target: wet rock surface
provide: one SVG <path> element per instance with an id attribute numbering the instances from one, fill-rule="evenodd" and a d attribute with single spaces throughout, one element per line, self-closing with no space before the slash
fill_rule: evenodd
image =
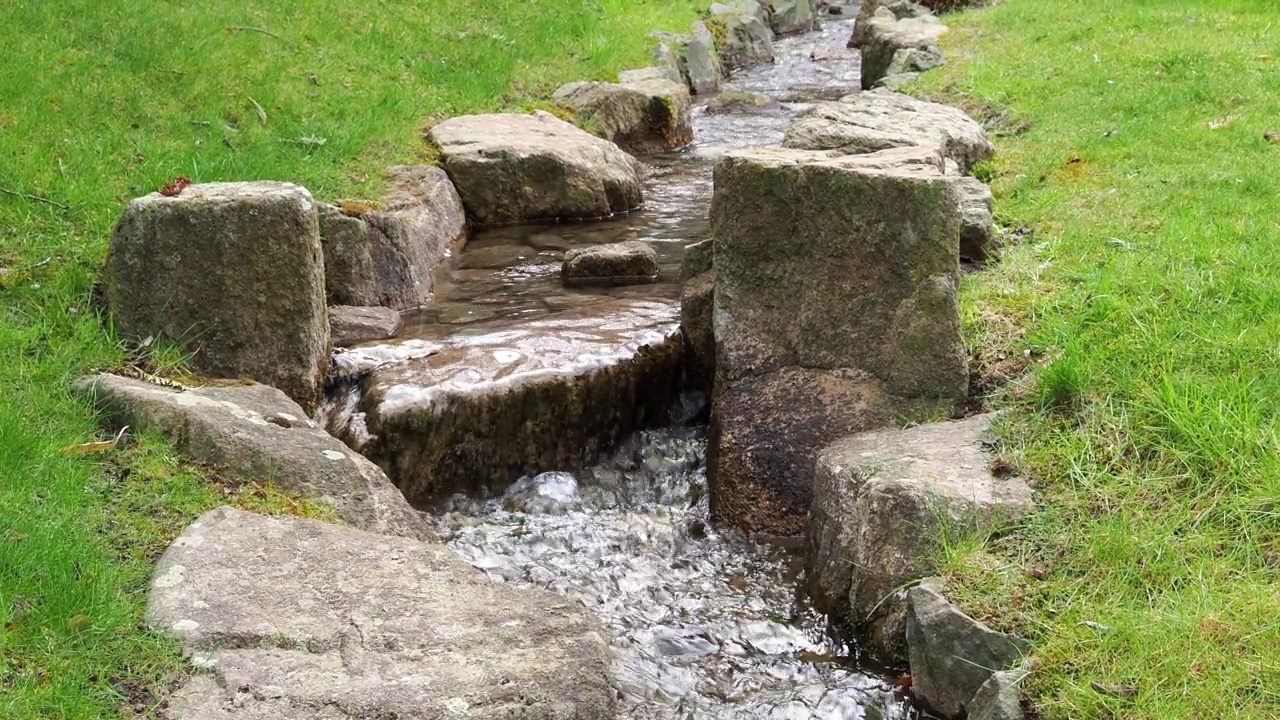
<path id="1" fill-rule="evenodd" d="M 846 648 L 826 636 L 824 620 L 797 603 L 794 582 L 795 560 L 776 550 L 749 545 L 731 533 L 723 534 L 707 522 L 704 430 L 695 426 L 641 432 L 606 462 L 577 474 L 553 473 L 522 479 L 497 500 L 481 501 L 458 497 L 440 520 L 441 531 L 453 552 L 501 583 L 549 588 L 581 601 L 611 630 L 610 657 L 620 696 L 619 716 L 635 720 L 795 718 L 904 718 L 917 716 L 893 694 L 890 682 L 880 674 L 861 672 L 851 664 Z"/>
<path id="2" fill-rule="evenodd" d="M 957 298 L 959 216 L 937 148 L 906 148 L 865 155 L 838 156 L 782 149 L 732 152 L 718 163 L 711 215 L 715 245 L 715 299 L 716 385 L 712 408 L 711 476 L 715 516 L 749 532 L 804 535 L 816 453 L 822 446 L 846 434 L 890 424 L 892 418 L 956 407 L 967 395 L 967 357 L 960 331 Z"/>
<path id="3" fill-rule="evenodd" d="M 946 158 L 957 163 L 961 175 L 975 163 L 990 158 L 994 150 L 981 125 L 957 108 L 921 100 L 886 90 L 849 94 L 836 102 L 816 105 L 787 129 L 783 147 L 811 150 L 829 150 L 844 153 L 869 153 L 890 148 L 923 145 L 940 146 Z"/>
<path id="4" fill-rule="evenodd" d="M 398 311 L 390 308 L 379 307 L 330 306 L 328 310 L 332 338 L 334 347 L 346 347 L 365 342 L 388 339 L 395 336 L 401 325 L 401 317 Z"/>
<path id="5" fill-rule="evenodd" d="M 1020 477 L 993 477 L 983 444 L 992 417 L 983 414 L 960 421 L 924 424 L 907 429 L 876 430 L 845 438 L 825 448 L 818 456 L 809 524 L 807 570 L 810 594 L 819 608 L 845 618 L 852 628 L 861 629 L 878 654 L 890 660 L 900 656 L 904 647 L 903 597 L 894 594 L 895 588 L 938 571 L 938 545 L 945 533 L 995 532 L 1017 523 L 1034 509 L 1031 490 Z"/>
<path id="6" fill-rule="evenodd" d="M 635 430 L 663 421 L 678 389 L 682 349 L 674 302 L 613 300 L 558 312 L 538 320 L 476 324 L 452 331 L 419 331 L 418 341 L 434 343 L 427 356 L 372 371 L 364 381 L 362 409 L 370 437 L 360 450 L 384 467 L 412 504 L 424 508 L 458 490 L 489 496 L 523 474 L 583 466 Z M 377 358 L 377 347 L 355 353 Z"/>
<path id="7" fill-rule="evenodd" d="M 466 219 L 461 199 L 444 171 L 434 166 L 392 166 L 383 173 L 388 193 L 375 206 L 367 207 L 349 204 L 342 207 L 327 205 L 320 208 L 320 223 L 325 262 L 325 282 L 328 302 L 334 305 L 367 306 L 385 306 L 400 310 L 422 306 L 430 300 L 433 288 L 432 273 L 439 264 L 465 237 Z"/>
<path id="8" fill-rule="evenodd" d="M 254 382 L 179 390 L 129 378 L 106 374 L 84 377 L 75 384 L 76 391 L 90 398 L 113 426 L 127 425 L 136 431 L 156 431 L 166 436 L 185 459 L 214 467 L 235 479 L 259 483 L 272 482 L 286 490 L 332 505 L 338 518 L 362 530 L 426 539 L 432 534 L 419 515 L 413 511 L 379 468 L 329 435 L 308 418 L 301 408 L 278 390 Z"/>
<path id="9" fill-rule="evenodd" d="M 105 299 L 119 336 L 139 342 L 157 335 L 189 353 L 190 366 L 201 374 L 222 379 L 248 378 L 277 387 L 310 411 L 317 402 L 330 350 L 329 324 L 325 307 L 324 272 L 316 205 L 305 187 L 275 182 L 192 184 L 173 197 L 156 192 L 129 202 L 113 233 L 104 270 Z"/>
<path id="10" fill-rule="evenodd" d="M 608 286 L 652 283 L 657 280 L 660 270 L 657 253 L 650 245 L 640 241 L 629 241 L 620 243 L 573 249 L 566 252 L 561 274 L 565 284 L 569 286 L 600 285 Z"/>
<path id="11" fill-rule="evenodd" d="M 462 563 L 441 546 L 293 518 L 268 517 L 222 507 L 200 517 L 166 550 L 153 577 L 146 623 L 154 630 L 178 638 L 192 655 L 196 671 L 171 701 L 175 715 L 185 720 L 350 719 L 393 717 L 405 720 L 443 718 L 543 718 L 547 720 L 606 720 L 614 717 L 615 703 L 602 627 L 578 601 L 548 591 L 499 585 Z"/>
<path id="12" fill-rule="evenodd" d="M 598 219 L 634 209 L 642 203 L 642 165 L 614 144 L 540 110 L 532 114 L 494 114 L 454 117 L 432 127 L 428 137 L 439 149 L 442 162 L 458 191 L 469 216 L 482 225 L 561 219 Z"/>

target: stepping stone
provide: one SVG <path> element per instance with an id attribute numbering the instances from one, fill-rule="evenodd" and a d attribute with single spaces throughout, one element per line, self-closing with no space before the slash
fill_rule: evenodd
<path id="1" fill-rule="evenodd" d="M 615 703 L 602 627 L 581 604 L 548 591 L 494 583 L 450 554 L 443 546 L 295 518 L 264 516 L 222 507 L 202 515 L 164 553 L 153 576 L 146 622 L 152 630 L 176 637 L 190 654 L 196 671 L 169 700 L 175 718 L 182 720 L 329 720 L 473 718 L 542 718 L 546 720 L 601 720 L 614 717 Z"/>
<path id="2" fill-rule="evenodd" d="M 657 254 L 653 247 L 641 240 L 572 249 L 565 253 L 562 270 L 562 280 L 566 286 L 611 286 L 652 283 L 657 280 L 660 271 Z"/>
<path id="3" fill-rule="evenodd" d="M 459 192 L 468 215 L 481 225 L 506 224 L 558 219 L 598 219 L 636 209 L 642 203 L 642 164 L 613 143 L 599 138 L 548 113 L 539 111 L 529 114 L 492 114 L 455 117 L 437 124 L 429 132 L 429 139 L 439 150 L 442 163 Z"/>

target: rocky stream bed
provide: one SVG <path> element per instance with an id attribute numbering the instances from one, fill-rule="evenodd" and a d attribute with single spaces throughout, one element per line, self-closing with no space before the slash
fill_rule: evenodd
<path id="1" fill-rule="evenodd" d="M 539 586 L 567 594 L 594 611 L 613 634 L 610 644 L 624 718 L 905 718 L 917 715 L 895 690 L 892 677 L 858 667 L 855 650 L 829 634 L 826 618 L 805 607 L 797 590 L 801 559 L 785 549 L 753 545 L 708 522 L 705 427 L 693 423 L 635 433 L 611 459 L 580 473 L 550 472 L 521 479 L 497 499 L 480 501 L 458 493 L 436 520 L 450 550 L 497 581 Z M 683 247 L 707 237 L 714 160 L 729 149 L 779 145 L 787 126 L 815 100 L 831 99 L 858 89 L 858 57 L 844 50 L 854 23 L 828 20 L 819 31 L 775 41 L 776 63 L 742 71 L 727 82 L 722 97 L 755 92 L 780 100 L 766 107 L 694 107 L 694 144 L 686 150 L 652 157 L 644 208 L 617 220 L 585 224 L 517 226 L 481 232 L 442 267 L 434 305 L 405 319 L 402 353 L 460 336 L 486 353 L 517 355 L 538 339 L 522 335 L 539 317 L 552 320 L 569 308 L 590 317 L 593 331 L 629 317 L 635 304 L 649 304 L 651 329 L 658 332 L 675 322 Z M 561 286 L 559 254 L 568 248 L 637 239 L 655 246 L 663 272 L 657 284 L 601 290 L 570 290 Z M 380 358 L 398 355 L 395 342 L 362 351 Z M 685 396 L 682 408 L 691 416 L 702 398 Z"/>

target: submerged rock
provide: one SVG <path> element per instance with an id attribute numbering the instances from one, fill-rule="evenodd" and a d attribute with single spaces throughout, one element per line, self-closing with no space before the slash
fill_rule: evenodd
<path id="1" fill-rule="evenodd" d="M 628 71 L 621 84 L 597 82 L 576 82 L 562 86 L 552 95 L 555 101 L 574 109 L 593 132 L 633 153 L 650 154 L 685 146 L 692 141 L 691 102 L 688 88 L 681 82 L 673 82 L 656 68 L 652 72 Z"/>
<path id="2" fill-rule="evenodd" d="M 677 393 L 682 351 L 675 305 L 669 301 L 617 300 L 526 321 L 495 321 L 483 326 L 476 324 L 429 339 L 435 345 L 430 355 L 372 371 L 364 381 L 363 408 L 371 438 L 362 450 L 384 468 L 412 503 L 423 508 L 460 491 L 490 497 L 521 476 L 582 467 L 637 429 L 662 422 Z M 370 347 L 357 351 L 377 356 L 380 348 Z"/>
<path id="3" fill-rule="evenodd" d="M 562 281 L 568 286 L 598 285 L 609 286 L 651 283 L 657 280 L 660 270 L 656 251 L 647 243 L 640 241 L 628 241 L 573 249 L 565 253 L 562 271 Z"/>
<path id="4" fill-rule="evenodd" d="M 325 303 L 325 277 L 315 204 L 306 188 L 278 182 L 192 184 L 175 195 L 155 193 L 130 201 L 112 235 L 104 271 L 105 297 L 115 328 L 121 337 L 137 341 L 159 336 L 183 348 L 196 372 L 215 378 L 247 378 L 278 387 L 306 409 L 314 409 L 328 363 L 331 342 Z"/>
<path id="5" fill-rule="evenodd" d="M 392 308 L 378 307 L 331 306 L 328 310 L 334 347 L 346 347 L 364 342 L 388 339 L 394 336 L 401 326 L 401 314 Z"/>
<path id="6" fill-rule="evenodd" d="M 325 282 L 329 303 L 334 305 L 383 306 L 401 310 L 423 306 L 430 301 L 433 288 L 433 271 L 466 236 L 466 218 L 461 199 L 444 171 L 433 165 L 389 167 L 384 174 L 388 192 L 376 207 L 342 206 L 322 206 L 320 214 L 321 231 L 325 262 Z"/>
<path id="7" fill-rule="evenodd" d="M 841 156 L 782 149 L 741 151 L 728 154 L 717 164 L 711 216 L 715 248 L 714 320 L 717 363 L 709 464 L 713 515 L 746 530 L 783 535 L 803 535 L 812 495 L 813 465 L 818 449 L 843 435 L 893 423 L 902 416 L 953 408 L 966 398 L 967 355 L 961 335 L 957 301 L 959 216 L 938 149 L 906 148 L 867 155 Z"/>
<path id="8" fill-rule="evenodd" d="M 960 173 L 965 173 L 973 164 L 991 158 L 994 149 L 981 125 L 959 109 L 884 90 L 850 94 L 839 101 L 818 104 L 795 121 L 786 131 L 782 147 L 856 154 L 917 145 L 940 146 L 945 157 L 956 162 Z"/>
<path id="9" fill-rule="evenodd" d="M 442 163 L 457 188 L 468 214 L 482 225 L 512 223 L 556 219 L 596 219 L 631 210 L 642 204 L 641 164 L 620 148 L 548 113 L 539 111 L 530 114 L 493 114 L 456 117 L 437 124 L 429 132 L 429 139 L 439 148 Z"/>
<path id="10" fill-rule="evenodd" d="M 738 91 L 726 91 L 719 94 L 706 104 L 706 112 L 713 114 L 748 114 L 779 110 L 779 104 L 774 98 L 758 93 Z"/>
<path id="11" fill-rule="evenodd" d="M 996 672 L 1011 668 L 1028 649 L 1028 644 L 1020 638 L 991 630 L 981 623 L 967 616 L 943 597 L 940 583 L 927 581 L 909 591 L 906 631 L 914 696 L 926 706 L 949 720 L 963 718 L 972 713 L 971 702 L 982 687 Z"/>
<path id="12" fill-rule="evenodd" d="M 861 83 L 864 90 L 873 88 L 883 79 L 891 75 L 924 71 L 942 66 L 944 61 L 937 44 L 937 39 L 949 29 L 929 13 L 899 20 L 891 10 L 880 8 L 866 25 L 860 46 L 862 55 L 861 74 Z"/>
<path id="13" fill-rule="evenodd" d="M 890 597 L 897 587 L 939 571 L 940 547 L 944 535 L 999 531 L 1017 523 L 1034 509 L 1031 490 L 1020 477 L 994 478 L 982 446 L 992 418 L 982 414 L 961 421 L 924 424 L 904 430 L 892 429 L 865 432 L 842 439 L 821 450 L 816 465 L 806 561 L 809 593 L 818 608 L 846 619 L 848 624 L 866 630 L 877 653 L 890 662 L 901 653 L 904 628 L 896 614 L 901 612 L 901 600 Z"/>
<path id="14" fill-rule="evenodd" d="M 254 383 L 202 387 L 180 390 L 120 376 L 102 374 L 83 378 L 75 384 L 76 391 L 90 398 L 110 424 L 164 434 L 185 459 L 217 468 L 219 472 L 241 481 L 259 483 L 270 481 L 283 489 L 332 506 L 337 516 L 351 525 L 368 531 L 426 539 L 432 534 L 378 467 L 316 426 L 298 406 L 277 389 Z"/>
<path id="15" fill-rule="evenodd" d="M 613 718 L 615 701 L 601 626 L 580 604 L 548 591 L 493 583 L 452 556 L 443 546 L 293 518 L 263 516 L 222 507 L 199 517 L 162 556 L 152 581 L 147 623 L 152 630 L 179 638 L 200 670 L 180 687 L 171 702 L 179 717 L 257 720 L 358 719 L 378 717 L 424 720 L 447 717 L 529 718 L 576 720 Z"/>

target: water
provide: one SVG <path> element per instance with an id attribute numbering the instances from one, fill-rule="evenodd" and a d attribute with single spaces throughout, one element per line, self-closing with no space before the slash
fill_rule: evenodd
<path id="1" fill-rule="evenodd" d="M 538 586 L 579 598 L 613 633 L 611 648 L 615 675 L 621 694 L 621 717 L 639 720 L 678 718 L 719 719 L 914 718 L 884 676 L 856 670 L 846 648 L 827 634 L 825 619 L 805 608 L 796 597 L 796 558 L 778 550 L 751 546 L 731 533 L 720 533 L 706 522 L 705 432 L 697 426 L 642 432 L 608 461 L 579 474 L 549 473 L 520 479 L 501 498 L 484 501 L 458 496 L 438 524 L 452 551 L 496 581 Z"/>
<path id="2" fill-rule="evenodd" d="M 754 546 L 707 523 L 704 428 L 679 426 L 637 435 L 606 462 L 575 475 L 553 472 L 521 479 L 497 499 L 453 498 L 437 522 L 451 550 L 498 581 L 539 586 L 580 599 L 609 629 L 623 716 L 634 720 L 772 718 L 910 718 L 916 713 L 896 695 L 889 677 L 857 668 L 849 649 L 828 635 L 826 619 L 807 609 L 797 597 L 797 558 L 778 549 Z M 418 363 L 437 356 L 471 367 L 455 348 L 517 347 L 513 342 L 560 342 L 548 328 L 594 328 L 624 327 L 640 308 L 657 327 L 673 322 L 678 308 L 680 259 L 684 245 L 707 238 L 714 160 L 730 149 L 778 145 L 788 124 L 815 101 L 837 98 L 859 88 L 857 57 L 815 62 L 809 59 L 814 47 L 843 51 L 853 22 L 826 20 L 820 31 L 776 42 L 777 63 L 736 74 L 726 89 L 768 94 L 781 102 L 771 109 L 749 113 L 707 113 L 704 101 L 694 111 L 695 144 L 682 151 L 645 159 L 651 168 L 644 209 L 607 222 L 509 227 L 480 232 L 440 268 L 434 305 L 407 317 L 402 338 L 338 355 L 338 374 L 355 378 L 377 366 Z M 559 281 L 560 258 L 569 247 L 639 239 L 657 248 L 663 271 L 657 284 L 630 287 L 565 289 Z M 325 425 L 358 448 L 365 437 L 357 384 L 345 382 L 325 401 Z M 469 368 L 450 366 L 450 376 L 463 377 Z M 619 348 L 597 348 L 605 357 Z"/>
<path id="3" fill-rule="evenodd" d="M 694 144 L 680 151 L 644 159 L 651 170 L 645 184 L 645 207 L 616 219 L 602 222 L 547 224 L 494 228 L 477 233 L 457 255 L 447 260 L 439 269 L 433 305 L 405 317 L 404 338 L 437 338 L 466 326 L 469 332 L 508 332 L 514 324 L 575 308 L 588 310 L 603 318 L 635 298 L 676 305 L 679 295 L 679 267 L 684 245 L 709 237 L 708 210 L 712 194 L 712 173 L 715 159 L 728 150 L 779 145 L 789 123 L 815 101 L 840 97 L 859 88 L 859 67 L 856 57 L 816 62 L 809 57 L 815 47 L 843 50 L 852 29 L 852 21 L 825 21 L 821 30 L 802 36 L 780 39 L 775 45 L 776 63 L 740 72 L 726 84 L 726 90 L 762 93 L 781 100 L 775 108 L 751 113 L 708 113 L 703 99 L 694 109 Z M 656 248 L 662 270 L 657 284 L 611 288 L 564 288 L 559 277 L 562 254 L 570 248 L 639 239 Z"/>

